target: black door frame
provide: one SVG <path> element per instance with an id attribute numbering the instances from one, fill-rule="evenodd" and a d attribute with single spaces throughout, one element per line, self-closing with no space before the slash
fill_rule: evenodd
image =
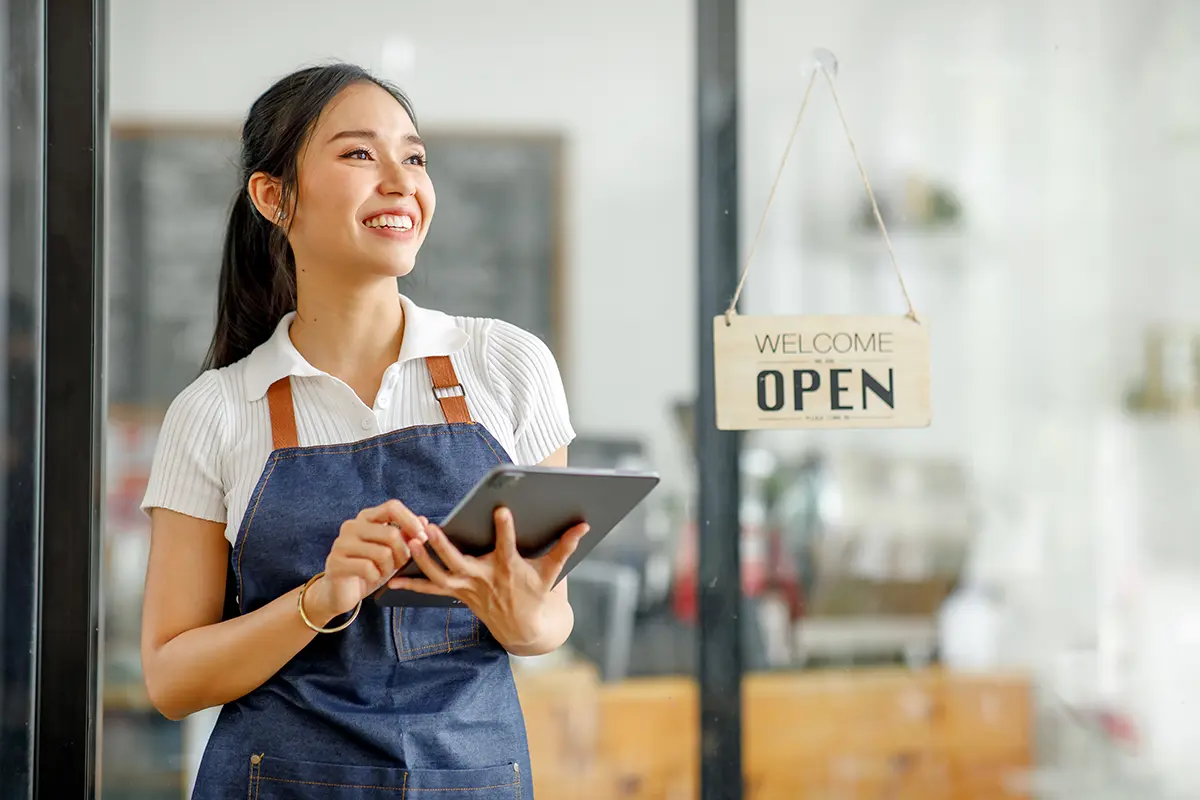
<path id="1" fill-rule="evenodd" d="M 101 717 L 100 645 L 101 641 L 100 569 L 103 535 L 104 332 L 103 179 L 107 132 L 106 83 L 106 0 L 43 0 L 45 47 L 44 107 L 45 115 L 44 251 L 41 368 L 42 380 L 41 469 L 39 487 L 35 679 L 32 796 L 38 800 L 95 797 L 98 793 L 98 742 Z"/>
<path id="2" fill-rule="evenodd" d="M 697 175 L 697 351 L 698 397 L 695 416 L 697 474 L 699 707 L 701 800 L 739 800 L 743 795 L 742 733 L 742 599 L 740 555 L 740 433 L 716 429 L 712 320 L 723 311 L 737 284 L 739 255 L 738 112 L 738 0 L 695 0 Z"/>

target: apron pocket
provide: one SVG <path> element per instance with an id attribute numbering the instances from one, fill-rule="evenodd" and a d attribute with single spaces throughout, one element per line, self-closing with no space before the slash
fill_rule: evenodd
<path id="1" fill-rule="evenodd" d="M 248 800 L 381 800 L 385 798 L 404 798 L 406 771 L 402 769 L 354 766 L 325 763 L 291 761 L 258 754 L 250 756 L 250 782 Z"/>
<path id="2" fill-rule="evenodd" d="M 516 762 L 499 766 L 477 769 L 453 770 L 419 769 L 408 771 L 405 800 L 521 800 L 522 794 L 520 769 Z"/>
<path id="3" fill-rule="evenodd" d="M 514 763 L 487 768 L 451 770 L 425 769 L 411 770 L 292 761 L 259 754 L 251 757 L 249 800 L 412 800 L 522 800 L 520 767 Z"/>
<path id="4" fill-rule="evenodd" d="M 461 649 L 478 645 L 481 640 L 482 624 L 473 612 L 465 606 L 450 607 L 399 607 L 394 610 L 393 621 L 393 637 L 398 659 L 404 661 L 453 652 Z"/>

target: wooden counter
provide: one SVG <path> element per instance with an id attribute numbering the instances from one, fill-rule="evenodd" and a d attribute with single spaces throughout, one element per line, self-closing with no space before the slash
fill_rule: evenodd
<path id="1" fill-rule="evenodd" d="M 784 800 L 834 798 L 873 800 L 1020 800 L 1019 780 L 1032 765 L 1032 700 L 1027 678 L 1015 675 L 959 675 L 935 669 L 924 671 L 886 670 L 833 670 L 747 676 L 744 687 L 744 763 L 747 800 Z M 538 800 L 601 800 L 694 800 L 698 795 L 698 702 L 695 682 L 685 678 L 657 678 L 602 685 L 589 669 L 521 677 L 519 685 L 527 716 Z"/>

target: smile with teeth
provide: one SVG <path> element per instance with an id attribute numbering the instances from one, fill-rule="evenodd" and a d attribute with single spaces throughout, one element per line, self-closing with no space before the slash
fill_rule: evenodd
<path id="1" fill-rule="evenodd" d="M 386 228 L 404 231 L 413 229 L 413 221 L 411 217 L 407 215 L 398 215 L 384 214 L 366 220 L 363 224 L 371 228 Z"/>

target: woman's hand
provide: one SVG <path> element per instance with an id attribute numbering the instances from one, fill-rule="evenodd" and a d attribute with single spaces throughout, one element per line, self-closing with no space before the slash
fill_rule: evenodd
<path id="1" fill-rule="evenodd" d="M 410 542 L 411 555 L 426 577 L 422 579 L 394 578 L 388 583 L 391 588 L 410 590 L 425 594 L 453 597 L 467 605 L 484 623 L 495 638 L 511 653 L 522 654 L 547 651 L 559 645 L 569 634 L 573 620 L 563 592 L 554 591 L 555 584 L 564 566 L 588 530 L 587 524 L 580 524 L 567 531 L 548 553 L 536 559 L 525 559 L 518 553 L 513 519 L 509 509 L 501 508 L 495 512 L 496 545 L 494 551 L 479 558 L 463 555 L 437 526 L 428 524 L 428 542 Z M 439 565 L 428 551 L 430 547 L 445 566 Z"/>
<path id="2" fill-rule="evenodd" d="M 337 616 L 352 611 L 361 600 L 378 589 L 410 560 L 410 552 L 406 540 L 424 541 L 426 537 L 423 521 L 397 500 L 391 500 L 379 506 L 361 511 L 356 518 L 344 522 L 326 560 L 324 575 L 307 590 L 304 599 L 305 611 L 316 624 L 323 625 Z"/>

